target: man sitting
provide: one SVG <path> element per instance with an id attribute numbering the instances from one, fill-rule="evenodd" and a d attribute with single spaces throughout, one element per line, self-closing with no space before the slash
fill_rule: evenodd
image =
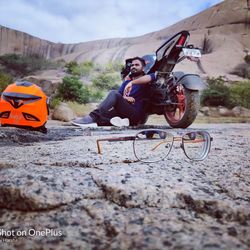
<path id="1" fill-rule="evenodd" d="M 148 84 L 155 80 L 155 75 L 153 74 L 145 75 L 144 71 L 145 63 L 144 59 L 139 57 L 134 57 L 132 61 L 130 68 L 130 72 L 129 76 L 125 78 L 118 91 L 114 90 L 110 91 L 106 98 L 102 102 L 97 109 L 93 110 L 90 114 L 85 116 L 81 118 L 77 118 L 71 122 L 75 125 L 88 127 L 101 126 L 108 126 L 112 125 L 119 126 L 138 125 L 141 121 L 145 121 L 146 117 L 146 112 L 144 100 L 148 98 L 149 93 L 149 89 Z"/>

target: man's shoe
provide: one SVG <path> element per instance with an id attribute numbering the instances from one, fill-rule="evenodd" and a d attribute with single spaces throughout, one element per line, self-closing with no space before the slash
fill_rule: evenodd
<path id="1" fill-rule="evenodd" d="M 95 123 L 95 122 L 92 118 L 92 117 L 88 115 L 86 116 L 85 116 L 81 118 L 77 118 L 71 121 L 72 124 L 77 126 L 84 127 L 97 127 L 97 123 Z"/>
<path id="2" fill-rule="evenodd" d="M 117 127 L 120 127 L 129 126 L 129 120 L 130 119 L 126 118 L 123 119 L 117 116 L 115 117 L 113 117 L 110 121 L 111 124 Z"/>

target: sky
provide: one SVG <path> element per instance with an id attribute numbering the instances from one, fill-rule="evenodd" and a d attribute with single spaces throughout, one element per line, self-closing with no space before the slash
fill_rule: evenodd
<path id="1" fill-rule="evenodd" d="M 129 37 L 133 37 L 160 30 L 165 28 L 185 18 L 196 14 L 218 3 L 222 2 L 222 0 L 129 0 L 0 0 L 0 25 L 27 33 L 34 36 L 53 42 L 70 43 L 77 43 L 108 38 Z"/>

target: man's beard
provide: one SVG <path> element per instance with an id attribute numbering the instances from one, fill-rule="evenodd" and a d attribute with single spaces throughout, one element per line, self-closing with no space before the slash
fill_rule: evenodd
<path id="1" fill-rule="evenodd" d="M 144 75 L 144 72 L 142 71 L 134 71 L 136 72 L 131 72 L 130 75 L 132 77 L 136 77 Z"/>

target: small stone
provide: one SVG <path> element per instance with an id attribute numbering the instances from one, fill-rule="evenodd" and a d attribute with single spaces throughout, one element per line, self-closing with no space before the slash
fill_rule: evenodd
<path id="1" fill-rule="evenodd" d="M 237 236 L 238 235 L 237 231 L 235 227 L 231 227 L 227 228 L 227 231 L 230 236 Z"/>

